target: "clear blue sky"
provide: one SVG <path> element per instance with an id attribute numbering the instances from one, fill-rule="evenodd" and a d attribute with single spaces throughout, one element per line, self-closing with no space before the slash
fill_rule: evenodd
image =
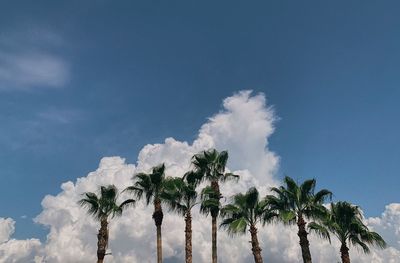
<path id="1" fill-rule="evenodd" d="M 47 194 L 58 194 L 60 183 L 82 177 L 96 168 L 101 157 L 115 155 L 126 157 L 129 162 L 135 162 L 138 151 L 144 144 L 161 142 L 165 137 L 172 136 L 180 140 L 191 141 L 206 118 L 219 110 L 222 99 L 239 90 L 248 89 L 265 93 L 280 118 L 275 134 L 271 137 L 271 149 L 281 157 L 279 176 L 289 175 L 300 180 L 316 177 L 319 185 L 333 190 L 336 198 L 360 204 L 368 216 L 380 215 L 386 204 L 399 201 L 400 117 L 400 50 L 400 1 L 141 1 L 54 1 L 15 1 L 3 2 L 0 11 L 0 183 L 1 217 L 13 217 L 17 222 L 16 238 L 43 237 L 45 231 L 30 220 L 41 211 L 40 201 Z M 39 61 L 44 70 L 31 66 L 31 61 Z M 32 71 L 38 70 L 43 79 L 28 75 Z"/>

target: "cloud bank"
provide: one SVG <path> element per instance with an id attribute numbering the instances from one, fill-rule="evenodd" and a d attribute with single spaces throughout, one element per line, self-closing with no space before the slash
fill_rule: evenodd
<path id="1" fill-rule="evenodd" d="M 268 187 L 278 183 L 274 176 L 279 164 L 279 157 L 268 148 L 268 139 L 273 134 L 276 117 L 273 109 L 267 106 L 266 99 L 263 94 L 252 95 L 251 91 L 243 91 L 223 100 L 223 109 L 208 120 L 200 129 L 197 139 L 190 143 L 168 138 L 162 143 L 145 145 L 140 152 L 136 164 L 128 164 L 122 157 L 106 157 L 101 160 L 98 168 L 84 177 L 62 184 L 60 193 L 54 196 L 48 195 L 42 201 L 43 210 L 34 221 L 49 228 L 47 239 L 42 245 L 38 240 L 9 240 L 14 228 L 14 221 L 10 219 L 0 219 L 0 262 L 67 262 L 82 263 L 96 261 L 96 237 L 98 224 L 85 213 L 76 203 L 85 191 L 96 191 L 100 185 L 114 184 L 121 189 L 131 184 L 131 178 L 136 172 L 147 171 L 153 166 L 165 162 L 167 176 L 180 176 L 190 168 L 190 157 L 199 151 L 213 147 L 222 150 L 226 149 L 230 153 L 228 168 L 241 176 L 239 183 L 227 183 L 221 187 L 226 198 L 235 193 L 245 191 L 251 186 L 257 186 L 264 194 Z M 136 208 L 127 210 L 122 217 L 112 220 L 110 224 L 110 249 L 111 255 L 106 258 L 107 262 L 153 262 L 156 255 L 155 246 L 155 226 L 151 218 L 152 208 L 139 203 Z M 280 263 L 297 263 L 301 257 L 296 229 L 277 224 L 259 228 L 259 237 L 265 261 Z M 396 262 L 400 256 L 399 247 L 400 204 L 390 204 L 381 217 L 368 219 L 367 223 L 376 230 L 381 232 L 390 242 L 391 248 L 379 251 L 373 250 L 370 256 L 359 255 L 356 249 L 352 251 L 353 262 Z M 184 219 L 165 210 L 163 226 L 163 251 L 165 262 L 184 262 Z M 248 235 L 231 238 L 223 231 L 218 232 L 218 251 L 221 262 L 235 263 L 240 262 L 253 262 Z M 193 234 L 193 252 L 194 262 L 208 262 L 210 258 L 211 219 L 198 214 L 198 209 L 194 209 Z M 315 262 L 339 262 L 339 246 L 335 240 L 332 245 L 311 236 L 311 250 Z M 15 260 L 12 256 L 17 255 L 24 258 Z"/>

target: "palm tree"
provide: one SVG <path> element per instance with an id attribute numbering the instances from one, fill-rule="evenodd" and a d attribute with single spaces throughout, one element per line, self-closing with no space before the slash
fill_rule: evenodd
<path id="1" fill-rule="evenodd" d="M 212 218 L 212 263 L 217 263 L 217 219 L 219 212 L 220 200 L 222 197 L 219 187 L 219 183 L 229 179 L 238 178 L 238 176 L 231 173 L 224 173 L 228 158 L 228 152 L 226 151 L 219 152 L 214 149 L 209 149 L 211 150 L 204 151 L 197 154 L 192 157 L 192 164 L 194 165 L 195 171 L 199 176 L 200 181 L 206 180 L 210 182 L 210 186 L 205 188 L 203 191 L 202 198 L 204 202 L 202 204 L 201 211 L 206 214 L 210 213 Z"/>
<path id="2" fill-rule="evenodd" d="M 286 224 L 293 224 L 297 223 L 298 229 L 298 234 L 300 241 L 300 245 L 302 253 L 303 263 L 312 263 L 312 260 L 307 236 L 308 234 L 306 230 L 306 223 L 305 219 L 316 219 L 321 217 L 325 214 L 326 210 L 322 203 L 328 198 L 331 198 L 332 194 L 329 190 L 324 189 L 314 194 L 316 181 L 317 180 L 313 179 L 304 181 L 300 186 L 291 177 L 285 177 L 284 180 L 285 186 L 275 187 L 271 188 L 271 191 L 276 195 L 267 195 L 268 204 L 271 206 L 271 209 L 277 212 L 279 220 Z"/>
<path id="3" fill-rule="evenodd" d="M 257 235 L 257 223 L 265 224 L 277 215 L 270 210 L 266 201 L 266 200 L 259 201 L 259 192 L 255 187 L 251 187 L 245 194 L 236 194 L 233 198 L 233 202 L 225 206 L 221 209 L 221 215 L 224 219 L 220 227 L 225 227 L 230 234 L 244 234 L 248 226 L 250 229 L 252 250 L 255 262 L 256 263 L 262 263 L 263 261 Z"/>
<path id="4" fill-rule="evenodd" d="M 108 186 L 100 186 L 100 198 L 95 193 L 89 192 L 84 193 L 85 197 L 78 201 L 78 204 L 88 209 L 88 213 L 100 222 L 101 226 L 97 236 L 98 240 L 97 245 L 97 253 L 98 263 L 102 263 L 106 254 L 106 250 L 108 246 L 108 219 L 113 217 L 122 215 L 124 208 L 130 205 L 134 205 L 136 200 L 130 199 L 126 200 L 117 206 L 118 190 L 113 184 Z"/>
<path id="5" fill-rule="evenodd" d="M 196 204 L 197 196 L 196 187 L 198 183 L 198 177 L 195 172 L 191 171 L 185 174 L 183 178 L 167 178 L 165 181 L 164 190 L 161 196 L 164 202 L 165 202 L 169 205 L 170 209 L 176 212 L 181 215 L 185 217 L 185 263 L 192 263 L 192 219 L 191 210 Z"/>
<path id="6" fill-rule="evenodd" d="M 154 221 L 156 226 L 157 240 L 157 262 L 160 263 L 162 262 L 162 242 L 161 229 L 163 218 L 163 214 L 161 202 L 161 194 L 164 188 L 165 176 L 165 165 L 161 164 L 152 168 L 152 172 L 148 174 L 144 173 L 139 173 L 134 176 L 133 179 L 135 181 L 133 185 L 126 188 L 124 191 L 131 192 L 139 199 L 145 198 L 146 204 L 149 205 L 152 201 L 154 206 L 154 211 L 152 217 Z"/>
<path id="7" fill-rule="evenodd" d="M 336 204 L 331 203 L 329 211 L 326 217 L 320 223 L 312 222 L 308 225 L 310 231 L 314 231 L 322 237 L 328 239 L 330 243 L 331 241 L 329 232 L 333 234 L 338 238 L 341 243 L 340 251 L 341 255 L 342 263 L 350 263 L 349 248 L 347 244 L 350 244 L 361 247 L 364 253 L 369 253 L 370 251 L 368 245 L 374 245 L 380 248 L 385 248 L 386 244 L 382 237 L 377 233 L 369 230 L 367 226 L 363 222 L 363 216 L 358 206 L 355 206 L 347 202 L 337 202 Z"/>

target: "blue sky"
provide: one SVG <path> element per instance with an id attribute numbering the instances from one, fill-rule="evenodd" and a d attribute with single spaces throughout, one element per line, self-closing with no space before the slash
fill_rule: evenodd
<path id="1" fill-rule="evenodd" d="M 15 1 L 3 3 L 0 14 L 0 179 L 1 216 L 14 218 L 17 222 L 16 238 L 43 237 L 47 232 L 30 220 L 42 211 L 40 203 L 46 194 L 58 194 L 62 182 L 82 177 L 96 168 L 101 157 L 117 155 L 135 163 L 138 151 L 146 144 L 161 142 L 168 136 L 192 142 L 204 121 L 219 110 L 223 99 L 240 90 L 249 89 L 264 93 L 280 118 L 269 147 L 281 157 L 279 176 L 289 175 L 299 180 L 316 177 L 320 186 L 332 189 L 336 199 L 347 200 L 360 205 L 368 216 L 380 215 L 386 204 L 398 201 L 400 143 L 399 102 L 400 35 L 398 13 L 400 3 L 393 1 L 378 2 L 374 1 L 256 1 L 244 4 L 237 1 L 147 1 L 141 4 L 133 1 L 105 1 L 40 1 Z"/>

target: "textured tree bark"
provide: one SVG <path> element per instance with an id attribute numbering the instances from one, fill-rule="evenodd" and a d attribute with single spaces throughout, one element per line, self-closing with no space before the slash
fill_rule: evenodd
<path id="1" fill-rule="evenodd" d="M 152 216 L 155 222 L 157 235 L 157 263 L 162 263 L 162 242 L 161 227 L 163 218 L 163 214 L 161 204 L 161 200 L 157 198 L 157 199 L 154 200 L 154 211 L 153 216 Z"/>
<path id="2" fill-rule="evenodd" d="M 217 211 L 211 211 L 212 221 L 212 263 L 217 263 L 217 219 L 219 212 L 219 210 L 215 210 Z M 212 189 L 215 191 L 218 196 L 216 197 L 219 198 L 220 198 L 220 193 L 218 181 L 212 181 L 211 184 Z"/>
<path id="3" fill-rule="evenodd" d="M 249 226 L 251 227 L 250 228 L 251 240 L 253 256 L 254 256 L 255 263 L 263 263 L 263 260 L 261 254 L 262 249 L 260 248 L 257 235 L 257 229 L 253 224 Z"/>
<path id="4" fill-rule="evenodd" d="M 216 217 L 212 217 L 212 263 L 217 263 L 217 219 Z"/>
<path id="5" fill-rule="evenodd" d="M 98 263 L 102 263 L 104 260 L 105 255 L 107 246 L 108 246 L 108 223 L 106 218 L 102 218 L 104 219 L 101 219 L 101 226 L 98 233 L 97 238 L 98 236 L 97 251 L 97 261 Z"/>
<path id="6" fill-rule="evenodd" d="M 185 223 L 185 262 L 188 263 L 192 263 L 192 219 L 190 210 L 186 212 Z"/>
<path id="7" fill-rule="evenodd" d="M 308 234 L 305 229 L 306 222 L 305 222 L 303 217 L 300 213 L 298 216 L 297 226 L 298 224 L 298 235 L 300 239 L 300 244 L 302 252 L 303 263 L 312 263 L 312 260 L 309 246 L 309 242 L 307 236 Z"/>
<path id="8" fill-rule="evenodd" d="M 346 244 L 347 243 L 343 243 L 341 246 L 340 250 L 341 254 L 342 263 L 350 263 L 349 249 Z"/>

